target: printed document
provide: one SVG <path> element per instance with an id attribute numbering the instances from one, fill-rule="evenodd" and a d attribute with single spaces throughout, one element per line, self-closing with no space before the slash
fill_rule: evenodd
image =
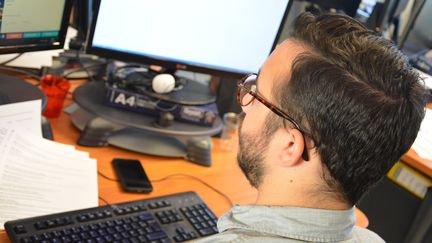
<path id="1" fill-rule="evenodd" d="M 413 145 L 412 144 L 412 149 L 421 157 L 430 160 L 432 160 L 432 110 L 430 109 L 426 109 L 426 114 L 424 120 L 423 120 L 419 131 L 416 139 Z"/>
<path id="2" fill-rule="evenodd" d="M 0 121 L 0 229 L 4 229 L 4 222 L 12 220 L 98 206 L 97 169 L 96 160 L 89 158 L 88 153 L 75 150 L 74 146 L 57 143 L 49 140 L 43 139 L 38 132 L 30 132 L 25 128 L 32 127 L 31 116 L 1 116 Z M 40 114 L 40 101 L 39 104 L 39 113 L 37 120 L 39 130 L 41 125 Z M 15 117 L 25 117 L 26 122 L 20 123 L 17 118 L 13 123 Z M 16 103 L 15 105 L 24 107 L 29 104 Z M 4 106 L 0 106 L 0 111 L 4 110 Z M 33 114 L 29 109 L 28 114 Z"/>

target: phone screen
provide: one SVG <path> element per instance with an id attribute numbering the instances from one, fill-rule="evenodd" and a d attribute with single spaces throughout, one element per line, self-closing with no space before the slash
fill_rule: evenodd
<path id="1" fill-rule="evenodd" d="M 122 185 L 124 189 L 128 191 L 139 192 L 152 192 L 152 186 L 139 160 L 119 159 L 113 159 L 113 165 L 116 171 Z"/>

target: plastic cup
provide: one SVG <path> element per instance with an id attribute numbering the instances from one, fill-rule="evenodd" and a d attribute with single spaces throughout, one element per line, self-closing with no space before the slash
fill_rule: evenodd
<path id="1" fill-rule="evenodd" d="M 224 126 L 220 137 L 221 149 L 223 151 L 228 151 L 226 152 L 234 151 L 237 149 L 238 137 L 237 132 L 238 134 L 238 124 L 239 120 L 237 114 L 232 112 L 231 112 L 224 114 L 223 118 Z"/>
<path id="2" fill-rule="evenodd" d="M 43 115 L 49 118 L 55 118 L 59 117 L 63 108 L 63 104 L 68 91 L 70 87 L 70 84 L 68 80 L 62 77 L 53 75 L 46 75 L 41 78 L 41 87 L 43 91 L 47 97 L 47 105 Z"/>

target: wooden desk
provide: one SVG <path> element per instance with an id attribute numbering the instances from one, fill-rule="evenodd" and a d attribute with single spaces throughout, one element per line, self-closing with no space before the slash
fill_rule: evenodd
<path id="1" fill-rule="evenodd" d="M 181 159 L 173 159 L 161 157 L 157 157 L 136 153 L 113 147 L 91 148 L 78 146 L 76 143 L 80 133 L 72 124 L 68 114 L 62 113 L 60 117 L 55 119 L 51 119 L 51 123 L 55 140 L 61 143 L 75 145 L 78 150 L 89 152 L 91 157 L 97 159 L 98 166 L 98 170 L 107 176 L 113 178 L 117 178 L 110 162 L 114 157 L 123 158 L 139 159 L 142 163 L 148 175 L 151 180 L 162 178 L 166 176 L 179 173 L 191 175 L 198 177 L 224 193 L 236 204 L 253 204 L 257 195 L 256 190 L 251 187 L 246 179 L 237 165 L 235 152 L 222 152 L 217 139 L 213 139 L 213 148 L 212 159 L 213 163 L 211 167 L 205 167 L 194 164 Z M 203 184 L 193 179 L 185 177 L 176 177 L 159 182 L 153 183 L 154 191 L 149 194 L 126 193 L 122 191 L 118 182 L 111 181 L 99 176 L 98 178 L 99 196 L 103 198 L 110 203 L 116 203 L 153 197 L 180 192 L 191 191 L 197 192 L 200 196 L 218 217 L 231 208 L 231 205 L 221 196 Z M 368 221 L 364 214 L 357 210 L 357 225 L 367 227 Z M 5 232 L 0 230 L 0 242 L 10 242 Z M 65 103 L 69 104 L 73 102 L 70 99 Z M 100 200 L 99 204 L 104 206 L 104 202 Z"/>

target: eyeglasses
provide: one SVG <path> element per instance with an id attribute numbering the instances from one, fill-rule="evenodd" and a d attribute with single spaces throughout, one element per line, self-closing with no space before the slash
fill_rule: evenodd
<path id="1" fill-rule="evenodd" d="M 238 103 L 242 106 L 246 106 L 250 104 L 254 99 L 256 99 L 268 108 L 277 115 L 287 120 L 294 125 L 295 129 L 299 130 L 303 136 L 305 149 L 303 150 L 302 157 L 305 161 L 309 161 L 308 149 L 306 147 L 306 142 L 305 135 L 307 134 L 299 125 L 293 118 L 280 109 L 274 105 L 261 95 L 257 92 L 257 84 L 256 86 L 258 75 L 256 74 L 250 74 L 241 79 L 237 86 L 237 99 Z"/>

